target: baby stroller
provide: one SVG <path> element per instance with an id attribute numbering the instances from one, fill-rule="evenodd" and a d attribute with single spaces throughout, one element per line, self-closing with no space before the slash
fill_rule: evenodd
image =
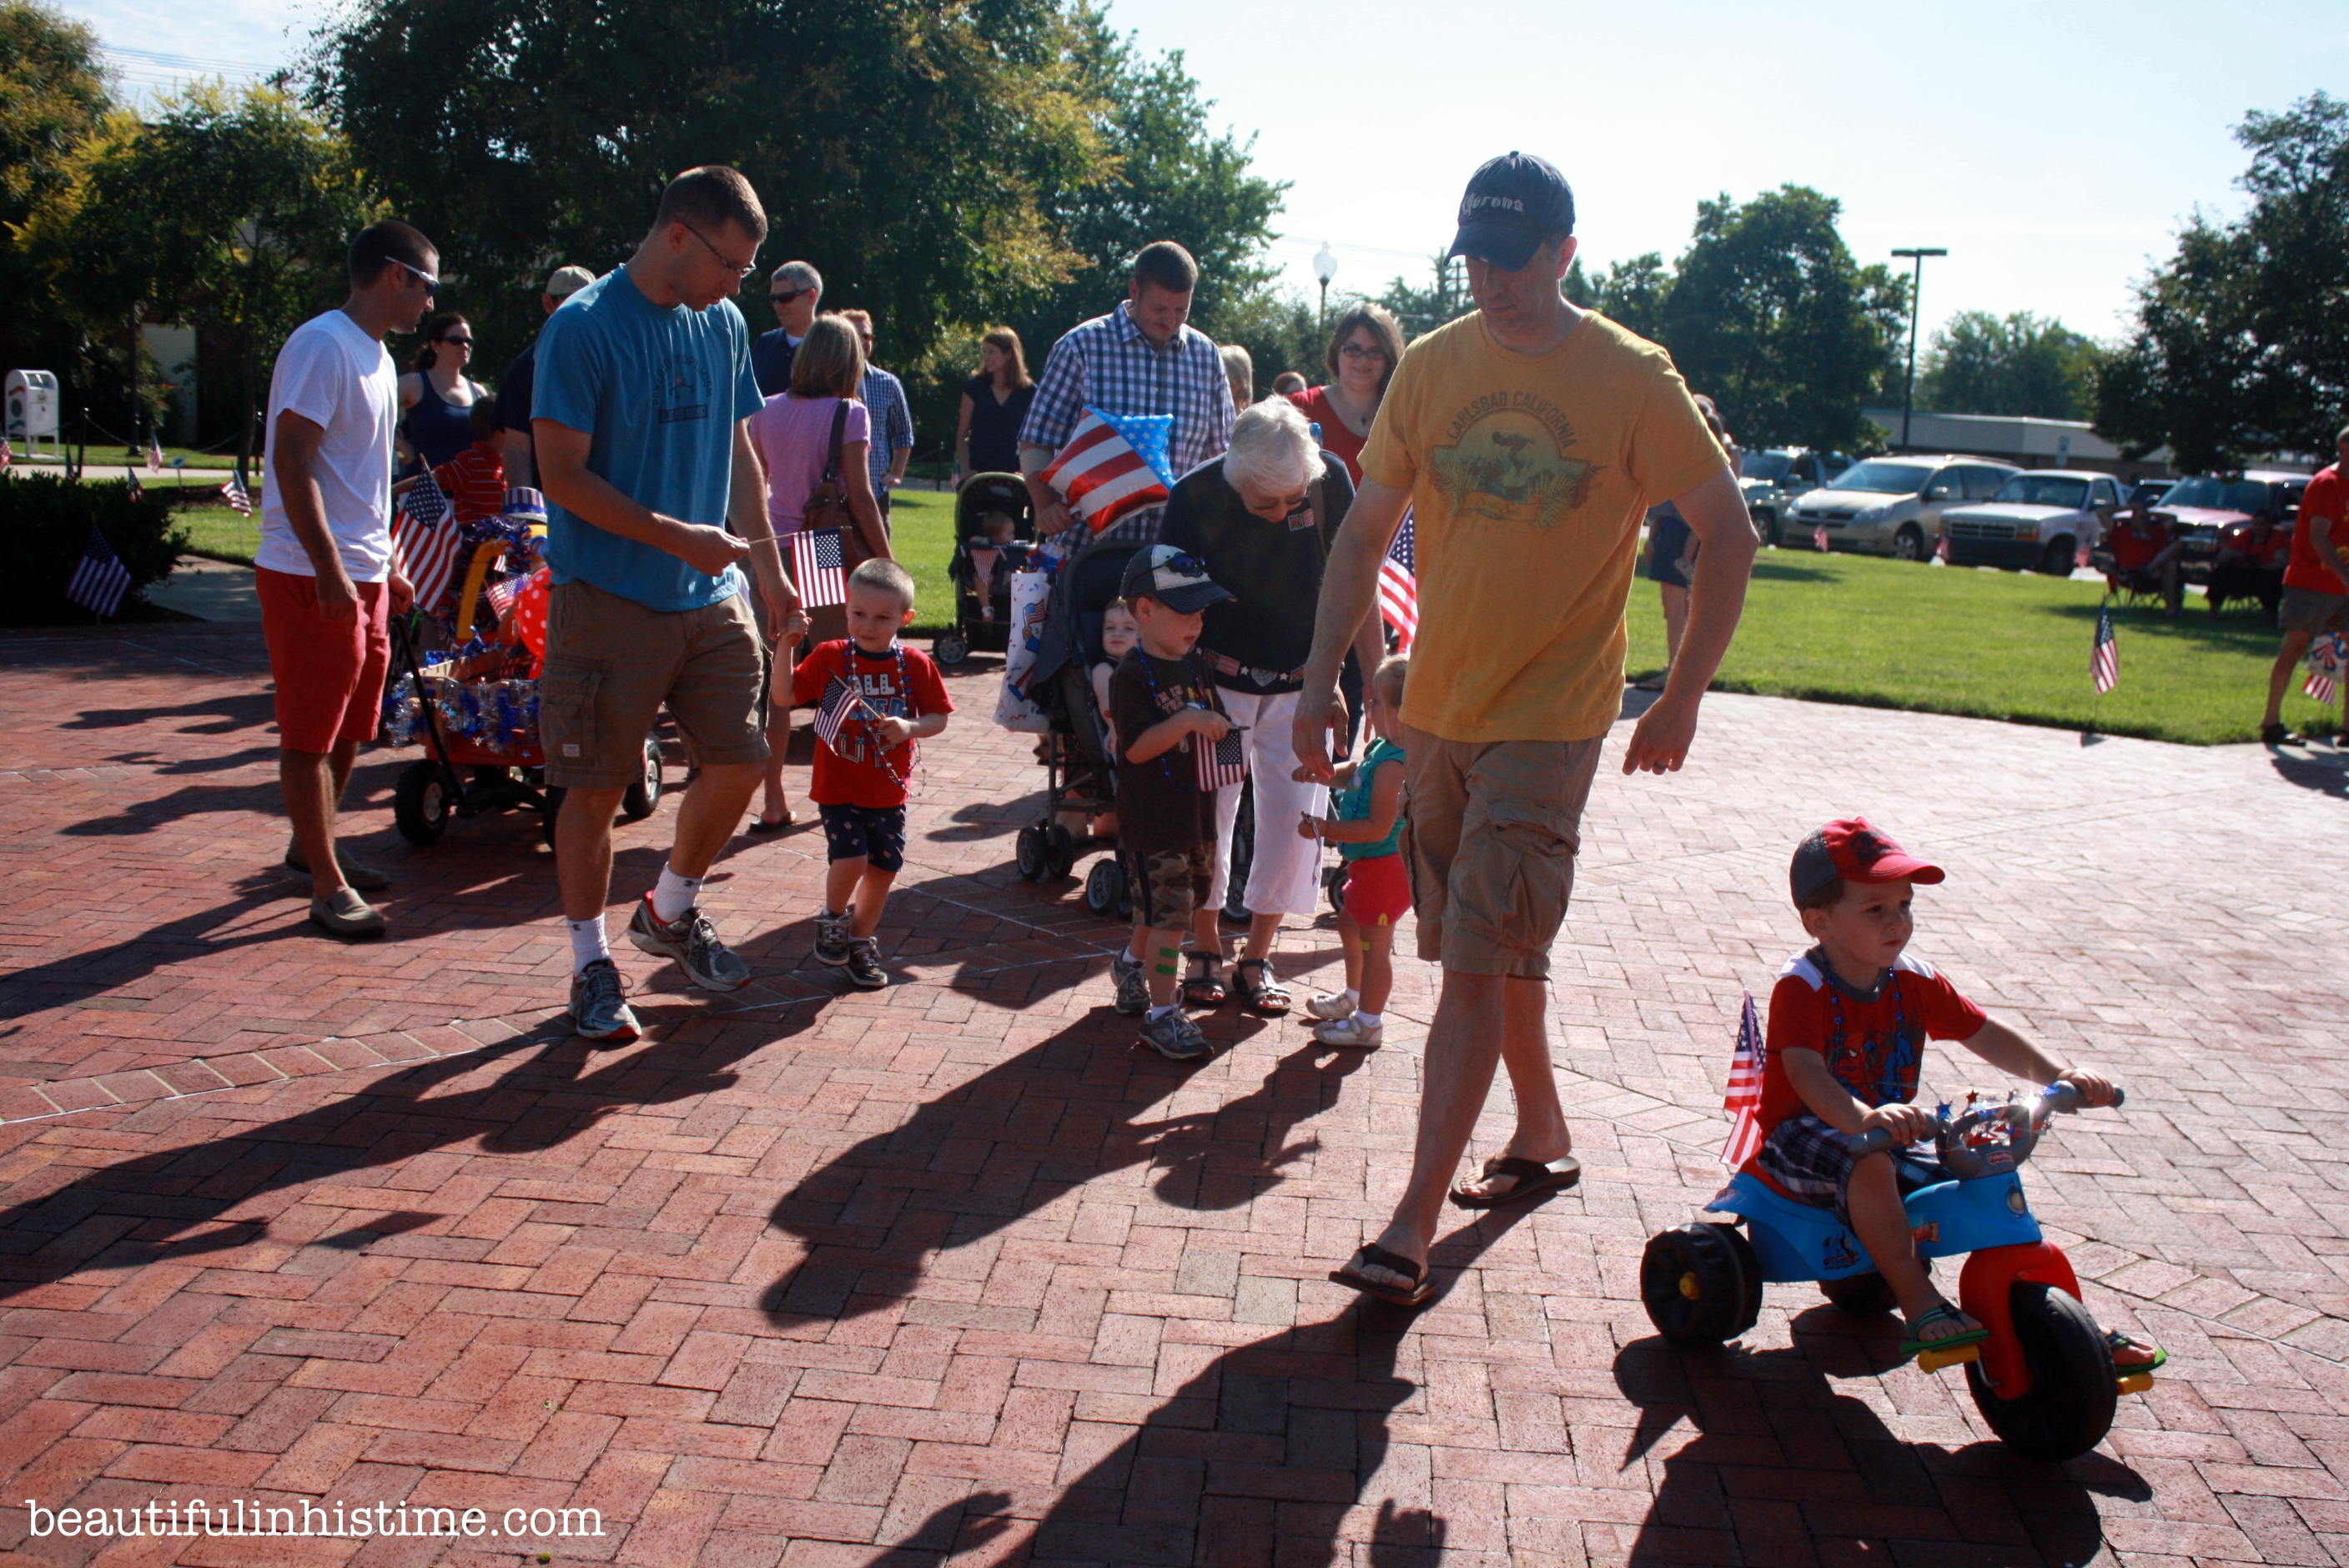
<path id="1" fill-rule="evenodd" d="M 973 649 L 999 653 L 1007 648 L 1010 614 L 1009 575 L 1024 565 L 1034 542 L 1034 509 L 1024 480 L 1015 474 L 980 473 L 969 477 L 957 491 L 954 524 L 955 542 L 948 571 L 954 588 L 955 625 L 933 640 L 932 657 L 944 668 L 960 665 Z M 988 539 L 979 519 L 987 513 L 1000 513 L 1014 520 L 1014 542 L 999 548 Z"/>
<path id="2" fill-rule="evenodd" d="M 1046 765 L 1045 800 L 1038 820 L 1019 831 L 1016 844 L 1018 870 L 1029 881 L 1068 875 L 1085 849 L 1110 846 L 1112 840 L 1094 838 L 1081 845 L 1059 818 L 1062 813 L 1102 813 L 1115 809 L 1116 779 L 1109 738 L 1091 685 L 1090 670 L 1105 657 L 1102 638 L 1104 612 L 1118 595 L 1128 561 L 1139 546 L 1130 542 L 1097 541 L 1086 545 L 1061 568 L 1053 590 L 1037 665 L 1030 678 L 1029 694 L 1047 716 L 1050 727 L 1038 749 Z M 1113 854 L 1096 863 L 1085 881 L 1084 900 L 1087 909 L 1106 918 L 1131 913 L 1124 870 Z"/>

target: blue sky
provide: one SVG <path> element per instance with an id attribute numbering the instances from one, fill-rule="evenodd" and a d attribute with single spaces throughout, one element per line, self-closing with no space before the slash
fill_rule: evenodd
<path id="1" fill-rule="evenodd" d="M 2242 156 L 2228 131 L 2248 108 L 2279 109 L 2313 90 L 2349 83 L 2349 9 L 2312 0 L 2273 0 L 2222 17 L 2208 5 L 2073 0 L 2060 6 L 1988 0 L 1963 5 L 1528 3 L 1429 5 L 1423 0 L 1112 0 L 1111 19 L 1150 50 L 1182 49 L 1220 125 L 1254 138 L 1257 170 L 1292 184 L 1274 254 L 1299 289 L 1312 291 L 1311 256 L 1326 240 L 1340 263 L 1333 293 L 1376 289 L 1398 272 L 1422 277 L 1444 243 L 1464 177 L 1485 156 L 1519 147 L 1550 157 L 1576 186 L 1588 263 L 1684 247 L 1697 201 L 1725 191 L 1740 200 L 1785 182 L 1813 185 L 1844 202 L 1844 237 L 1864 262 L 1903 245 L 1946 245 L 1950 258 L 1926 263 L 1926 330 L 1955 310 L 2036 311 L 2101 338 L 2118 334 L 2130 290 L 2191 211 L 2235 212 Z M 84 0 L 67 6 L 118 50 L 132 87 L 171 76 L 165 54 L 260 70 L 285 61 L 327 10 L 315 0 L 212 0 L 202 8 L 135 0 Z"/>

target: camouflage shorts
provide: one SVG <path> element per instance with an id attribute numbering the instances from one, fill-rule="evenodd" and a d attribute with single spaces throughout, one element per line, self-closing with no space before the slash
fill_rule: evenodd
<path id="1" fill-rule="evenodd" d="M 1176 930 L 1187 928 L 1207 899 L 1212 881 L 1212 846 L 1203 843 L 1187 848 L 1130 853 L 1127 857 L 1127 875 L 1133 896 L 1135 923 L 1143 929 Z"/>

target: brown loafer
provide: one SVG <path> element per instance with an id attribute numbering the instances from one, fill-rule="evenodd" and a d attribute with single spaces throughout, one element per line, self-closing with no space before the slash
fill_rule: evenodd
<path id="1" fill-rule="evenodd" d="M 338 842 L 336 848 L 336 858 L 346 882 L 351 888 L 363 892 L 384 891 L 391 885 L 391 880 L 384 872 L 352 860 Z M 286 868 L 305 875 L 309 874 L 311 867 L 297 840 L 290 841 L 284 862 Z"/>
<path id="2" fill-rule="evenodd" d="M 347 886 L 326 897 L 311 899 L 309 919 L 313 924 L 336 936 L 354 940 L 379 938 L 386 934 L 387 927 L 383 913 Z"/>

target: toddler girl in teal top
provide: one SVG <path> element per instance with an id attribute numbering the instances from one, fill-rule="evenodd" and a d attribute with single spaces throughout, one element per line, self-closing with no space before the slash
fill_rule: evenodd
<path id="1" fill-rule="evenodd" d="M 1302 818 L 1299 834 L 1338 845 L 1347 871 L 1339 924 L 1346 981 L 1345 989 L 1309 998 L 1306 1011 L 1318 1019 L 1314 1037 L 1326 1044 L 1371 1049 L 1382 1042 L 1382 1014 L 1392 983 L 1392 948 L 1395 923 L 1413 907 L 1409 879 L 1399 851 L 1403 810 L 1405 751 L 1398 742 L 1408 659 L 1398 655 L 1382 663 L 1369 684 L 1369 718 L 1373 738 L 1360 758 L 1335 770 L 1330 819 Z"/>

